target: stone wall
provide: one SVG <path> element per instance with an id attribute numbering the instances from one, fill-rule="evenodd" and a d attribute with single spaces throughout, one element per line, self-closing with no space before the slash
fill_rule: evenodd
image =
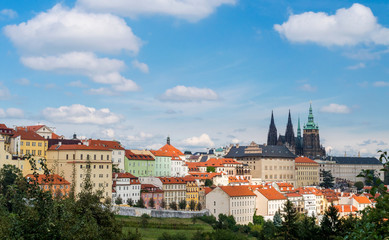
<path id="1" fill-rule="evenodd" d="M 165 218 L 191 218 L 195 216 L 200 216 L 209 215 L 209 211 L 210 210 L 206 209 L 199 211 L 186 211 L 164 210 L 146 209 L 142 208 L 130 207 L 119 206 L 115 206 L 114 209 L 118 215 L 127 216 L 136 216 L 138 217 L 144 214 L 146 214 L 152 217 Z"/>

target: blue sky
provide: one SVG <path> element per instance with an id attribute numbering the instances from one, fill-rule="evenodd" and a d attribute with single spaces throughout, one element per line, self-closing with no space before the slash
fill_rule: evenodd
<path id="1" fill-rule="evenodd" d="M 9 126 L 41 123 L 55 128 L 56 132 L 69 137 L 74 133 L 87 137 L 119 140 L 128 148 L 157 148 L 163 144 L 167 135 L 171 136 L 172 144 L 184 150 L 200 150 L 210 147 L 224 146 L 233 143 L 247 144 L 252 141 L 265 144 L 272 109 L 274 113 L 278 132 L 284 135 L 289 108 L 296 132 L 299 115 L 302 124 L 306 123 L 310 100 L 312 102 L 315 119 L 319 125 L 322 143 L 332 155 L 375 155 L 378 149 L 388 150 L 389 142 L 388 120 L 389 60 L 389 4 L 385 1 L 353 1 L 201 0 L 143 0 L 106 0 L 51 1 L 35 0 L 13 1 L 7 0 L 0 3 L 0 72 L 0 119 Z"/>

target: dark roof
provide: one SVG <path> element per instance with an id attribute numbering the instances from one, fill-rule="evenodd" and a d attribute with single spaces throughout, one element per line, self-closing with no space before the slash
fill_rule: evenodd
<path id="1" fill-rule="evenodd" d="M 330 160 L 334 161 L 338 164 L 351 164 L 376 165 L 383 165 L 377 158 L 371 157 L 327 157 L 326 160 Z"/>
<path id="2" fill-rule="evenodd" d="M 246 154 L 245 152 L 245 148 L 246 150 L 247 146 L 243 146 L 235 147 L 237 146 L 232 147 L 225 157 L 225 158 L 229 158 L 250 157 L 259 157 L 257 156 L 264 157 L 270 157 L 279 158 L 277 157 L 286 158 L 292 158 L 294 159 L 296 157 L 288 148 L 284 146 L 270 145 L 259 145 L 259 149 L 260 147 L 262 149 L 262 153 L 252 153 Z"/>
<path id="3" fill-rule="evenodd" d="M 208 160 L 208 156 L 202 156 L 200 160 L 200 162 L 206 162 Z"/>

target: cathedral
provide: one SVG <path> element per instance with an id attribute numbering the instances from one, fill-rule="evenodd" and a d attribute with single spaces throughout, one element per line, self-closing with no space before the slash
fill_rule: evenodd
<path id="1" fill-rule="evenodd" d="M 320 144 L 319 130 L 319 126 L 314 121 L 312 110 L 312 105 L 310 105 L 308 117 L 308 122 L 303 127 L 303 136 L 301 136 L 300 119 L 298 119 L 297 136 L 295 137 L 291 116 L 290 109 L 289 112 L 285 135 L 277 135 L 277 129 L 274 122 L 274 117 L 272 111 L 268 135 L 267 145 L 285 145 L 290 151 L 299 156 L 304 156 L 312 158 L 318 158 L 326 156 L 325 149 Z"/>

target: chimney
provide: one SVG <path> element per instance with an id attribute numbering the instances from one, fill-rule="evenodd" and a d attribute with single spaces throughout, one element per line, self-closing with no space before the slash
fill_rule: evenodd
<path id="1" fill-rule="evenodd" d="M 58 143 L 58 146 L 61 146 L 62 144 L 62 142 L 60 140 Z"/>
<path id="2" fill-rule="evenodd" d="M 344 212 L 344 205 L 342 205 L 342 212 Z"/>
<path id="3" fill-rule="evenodd" d="M 236 146 L 236 148 L 239 148 L 239 143 L 237 143 Z"/>

